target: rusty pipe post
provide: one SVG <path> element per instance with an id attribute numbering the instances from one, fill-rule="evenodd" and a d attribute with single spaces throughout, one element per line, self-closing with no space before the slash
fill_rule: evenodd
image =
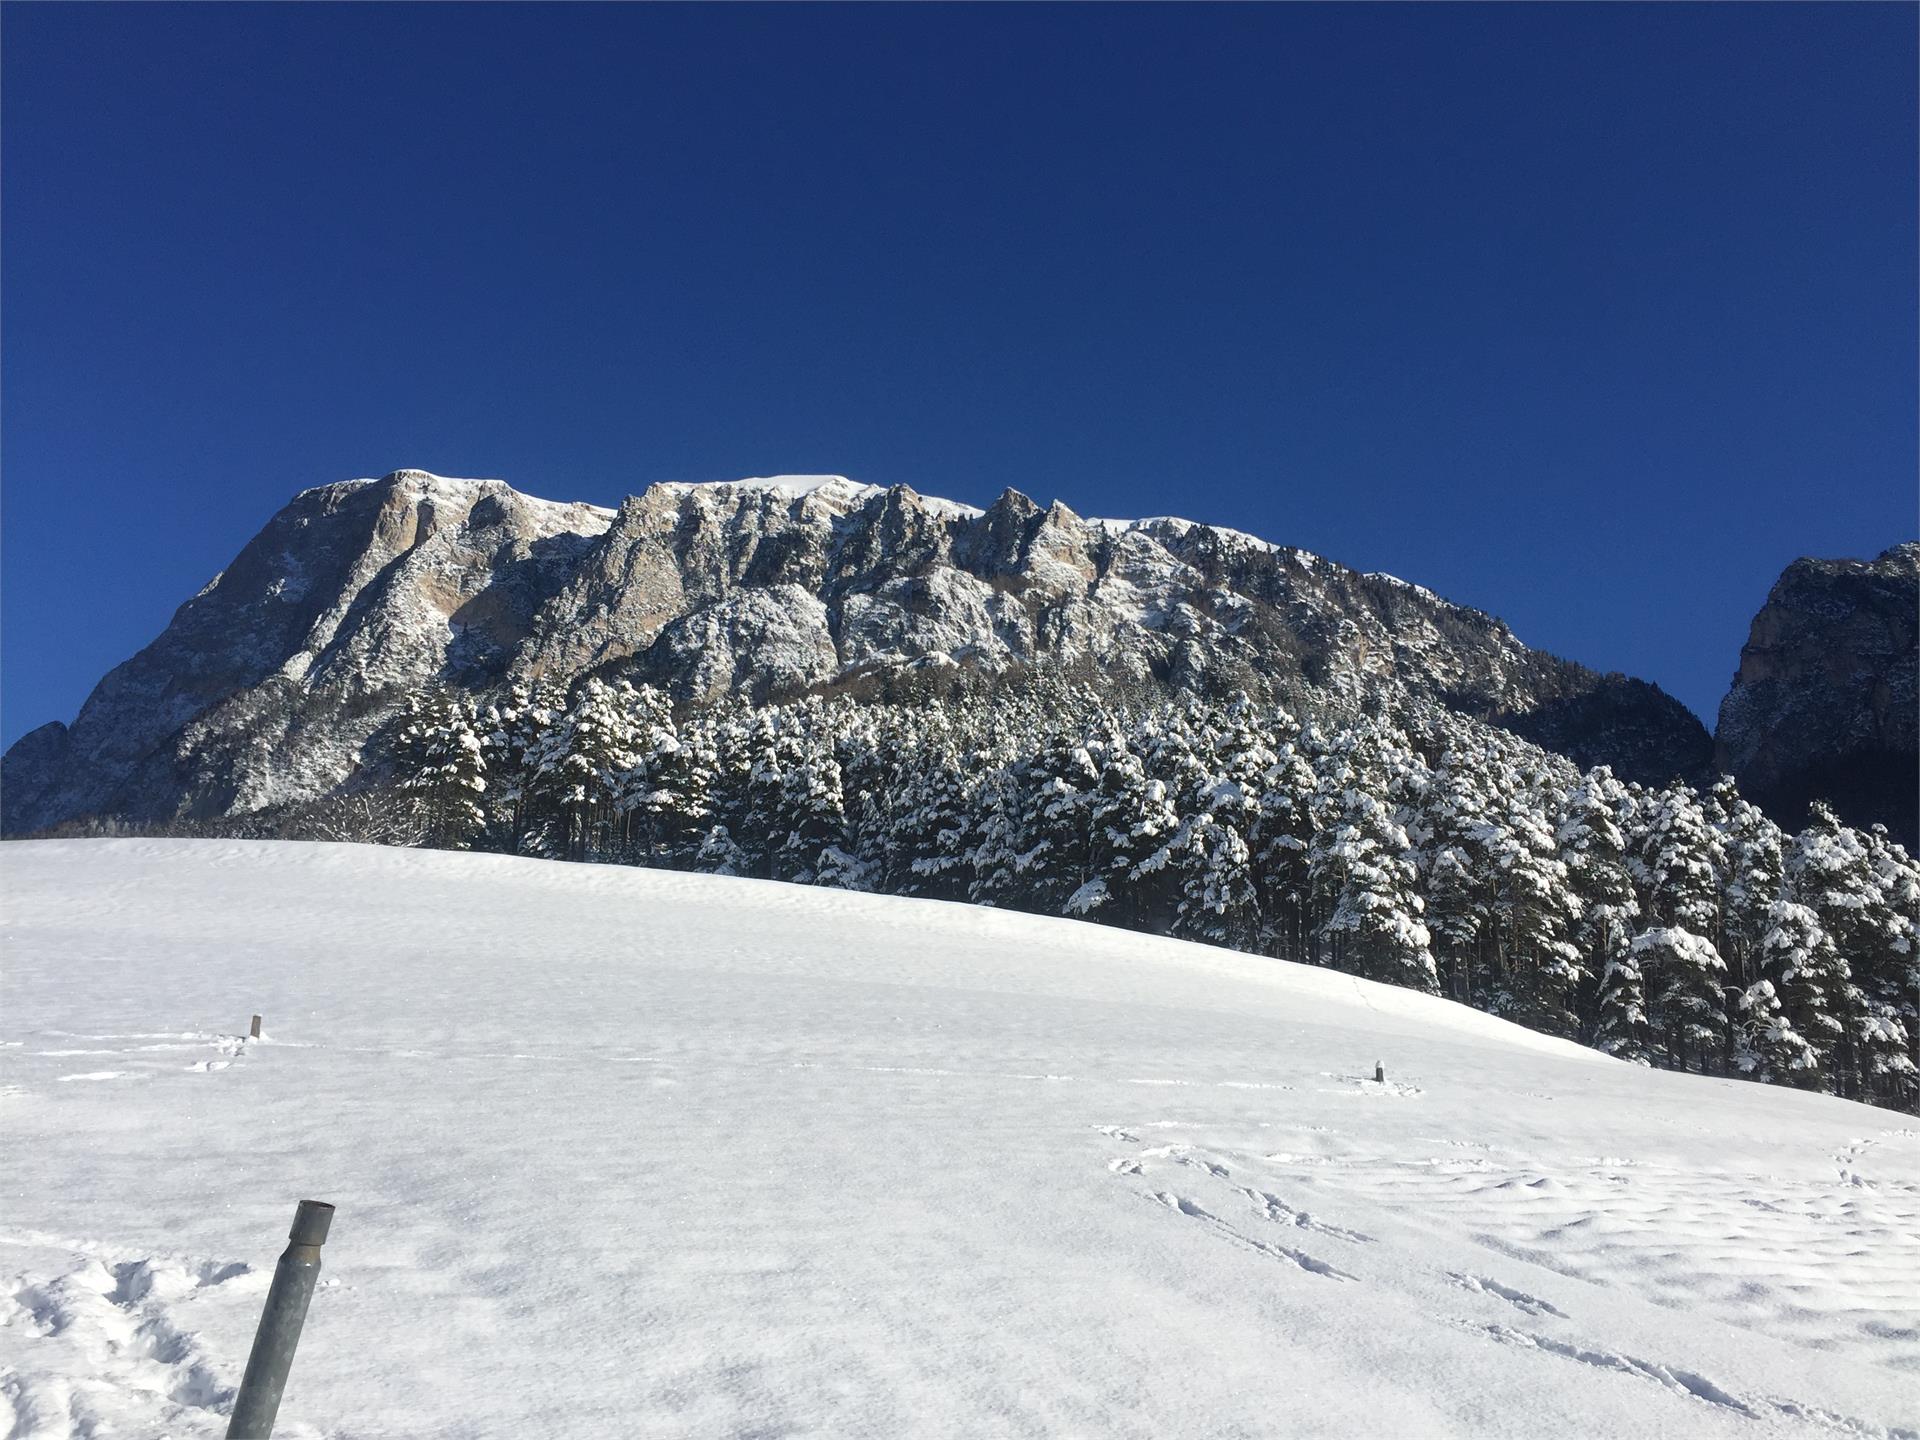
<path id="1" fill-rule="evenodd" d="M 335 1206 L 325 1202 L 301 1200 L 290 1233 L 290 1244 L 279 1259 L 227 1432 L 228 1440 L 265 1440 L 270 1437 L 312 1294 L 321 1268 L 320 1249 L 326 1238 Z"/>

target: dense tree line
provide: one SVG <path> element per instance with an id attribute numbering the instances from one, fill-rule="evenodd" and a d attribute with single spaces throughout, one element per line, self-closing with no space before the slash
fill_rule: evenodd
<path id="1" fill-rule="evenodd" d="M 1308 723 L 1242 699 L 1119 706 L 1084 688 L 1038 684 L 1010 696 L 919 706 L 819 701 L 679 713 L 648 688 L 590 679 L 572 690 L 519 690 L 491 705 L 454 693 L 418 698 L 392 737 L 395 776 L 426 843 L 582 860 L 660 866 L 970 902 L 1087 919 L 1323 966 L 1443 995 L 1642 1064 L 1783 1083 L 1902 1108 L 1920 1108 L 1920 867 L 1881 830 L 1854 831 L 1817 803 L 1799 834 L 1786 834 L 1722 780 L 1710 790 L 1630 785 L 1438 708 Z"/>

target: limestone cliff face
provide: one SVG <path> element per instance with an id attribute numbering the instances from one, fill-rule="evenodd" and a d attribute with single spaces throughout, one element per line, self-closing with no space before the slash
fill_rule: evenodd
<path id="1" fill-rule="evenodd" d="M 613 511 L 530 499 L 498 481 L 458 481 L 405 471 L 303 492 L 146 649 L 104 678 L 71 727 L 43 726 L 7 752 L 1 795 L 12 834 L 95 813 L 135 817 L 231 813 L 326 792 L 356 774 L 360 746 L 416 689 L 439 683 L 482 693 L 510 682 L 601 673 L 650 682 L 689 702 L 736 694 L 759 700 L 813 691 L 940 692 L 1006 672 L 1058 668 L 1147 688 L 1292 695 L 1311 690 L 1357 703 L 1420 696 L 1505 726 L 1578 759 L 1648 780 L 1703 773 L 1710 743 L 1694 717 L 1651 685 L 1593 672 L 1522 645 L 1502 622 L 1389 576 L 1365 574 L 1229 530 L 1173 519 L 1096 521 L 1008 490 L 986 510 L 833 477 L 792 477 L 714 485 L 657 485 Z"/>
<path id="2" fill-rule="evenodd" d="M 1751 797 L 1785 825 L 1803 824 L 1807 802 L 1816 797 L 1829 799 L 1850 824 L 1883 823 L 1911 849 L 1920 830 L 1920 704 L 1916 704 L 1916 672 L 1920 665 L 1920 544 L 1906 542 L 1869 561 L 1800 559 L 1785 569 L 1753 623 L 1732 686 L 1718 713 L 1715 759 Z"/>
<path id="3" fill-rule="evenodd" d="M 8 750 L 0 786 L 6 830 L 16 834 L 88 814 L 136 818 L 236 812 L 325 791 L 350 773 L 357 748 L 407 691 L 444 677 L 479 688 L 503 673 L 540 607 L 611 518 L 610 512 L 531 500 L 498 481 L 450 482 L 413 470 L 372 481 L 352 481 L 301 492 L 203 590 L 179 609 L 160 638 L 102 679 L 71 726 L 43 726 Z"/>

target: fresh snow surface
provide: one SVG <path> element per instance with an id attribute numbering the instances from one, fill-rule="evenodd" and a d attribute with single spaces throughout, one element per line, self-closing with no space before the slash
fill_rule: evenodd
<path id="1" fill-rule="evenodd" d="M 458 501 L 471 499 L 473 489 L 497 485 L 512 489 L 505 481 L 491 478 L 468 478 L 443 476 L 414 468 L 403 468 L 391 473 L 421 484 L 428 492 Z M 523 500 L 535 505 L 560 510 L 579 509 L 610 518 L 617 514 L 615 509 L 580 501 L 555 501 L 516 491 Z M 321 490 L 355 490 L 380 483 L 385 477 L 361 477 L 307 488 L 297 493 L 302 496 Z"/>
<path id="2" fill-rule="evenodd" d="M 1920 1130 L 1897 1115 L 1811 1094 L 1636 1069 L 1451 1004 L 1321 971 L 1056 919 L 715 877 L 344 846 L 185 841 L 68 841 L 0 846 L 5 982 L 0 1068 L 7 1141 L 0 1246 L 0 1435 L 219 1436 L 296 1199 L 315 1196 L 340 1207 L 277 1433 L 280 1437 L 579 1436 L 1910 1436 L 1920 1430 Z"/>
<path id="3" fill-rule="evenodd" d="M 765 490 L 791 496 L 803 495 L 829 486 L 844 487 L 857 491 L 872 491 L 880 487 L 855 482 L 844 476 L 832 475 L 780 475 L 767 477 L 748 477 L 739 479 L 698 482 L 667 482 L 675 488 L 713 488 L 722 486 L 740 489 Z"/>

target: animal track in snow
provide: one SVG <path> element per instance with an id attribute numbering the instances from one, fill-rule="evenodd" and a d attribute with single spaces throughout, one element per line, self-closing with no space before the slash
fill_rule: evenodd
<path id="1" fill-rule="evenodd" d="M 1168 1191 L 1150 1192 L 1149 1198 L 1176 1213 L 1199 1220 L 1231 1242 L 1289 1264 L 1309 1273 L 1332 1280 L 1351 1281 L 1357 1277 L 1298 1249 L 1265 1241 L 1243 1233 L 1222 1218 L 1211 1213 L 1189 1199 Z"/>
<path id="2" fill-rule="evenodd" d="M 1198 1170 L 1217 1179 L 1228 1179 L 1230 1173 L 1226 1167 L 1198 1157 L 1192 1154 L 1192 1147 L 1181 1144 L 1175 1144 L 1147 1149 L 1140 1152 L 1139 1159 L 1168 1159 L 1174 1163 Z"/>
<path id="3" fill-rule="evenodd" d="M 1888 1428 L 1788 1399 L 1772 1397 L 1741 1398 L 1696 1372 L 1611 1351 L 1594 1350 L 1548 1337 L 1522 1332 L 1496 1323 L 1471 1327 L 1501 1343 L 1531 1349 L 1604 1370 L 1610 1370 L 1654 1382 L 1676 1394 L 1756 1419 L 1774 1416 L 1812 1422 L 1861 1440 L 1920 1440 L 1920 1431 L 1902 1427 Z"/>
<path id="4" fill-rule="evenodd" d="M 1876 1139 L 1862 1137 L 1855 1139 L 1833 1156 L 1841 1183 L 1853 1187 L 1871 1190 L 1877 1188 L 1873 1182 L 1858 1172 L 1857 1167 L 1860 1158 L 1866 1151 L 1879 1143 Z"/>
<path id="5" fill-rule="evenodd" d="M 1506 1301 L 1526 1313 L 1537 1316 L 1550 1315 L 1563 1319 L 1570 1318 L 1550 1302 L 1512 1288 L 1489 1278 L 1466 1273 L 1448 1271 L 1448 1278 L 1455 1284 L 1470 1291 L 1492 1295 Z"/>
<path id="6" fill-rule="evenodd" d="M 1478 1328 L 1500 1343 L 1534 1349 L 1598 1368 L 1618 1371 L 1656 1382 L 1673 1391 L 1757 1418 L 1757 1411 L 1706 1378 L 1693 1372 L 1602 1350 L 1589 1350 L 1574 1344 L 1514 1330 L 1504 1325 L 1488 1324 Z"/>
<path id="7" fill-rule="evenodd" d="M 1308 1212 L 1296 1209 L 1272 1194 L 1252 1187 L 1241 1187 L 1239 1193 L 1246 1197 L 1269 1220 L 1355 1243 L 1373 1243 L 1374 1236 L 1318 1220 Z"/>
<path id="8" fill-rule="evenodd" d="M 1903 1184 L 1908 1161 L 1891 1140 L 1878 1152 L 1855 1146 L 1809 1156 L 1815 1167 L 1760 1176 L 1670 1164 L 1649 1156 L 1620 1171 L 1589 1169 L 1589 1162 L 1625 1159 L 1596 1147 L 1557 1166 L 1538 1154 L 1526 1167 L 1460 1150 L 1436 1160 L 1345 1155 L 1334 1166 L 1314 1155 L 1268 1154 L 1274 1175 L 1265 1187 L 1287 1195 L 1295 1182 L 1371 1204 L 1413 1208 L 1494 1254 L 1592 1286 L 1623 1288 L 1650 1302 L 1814 1349 L 1830 1349 L 1836 1335 L 1845 1336 L 1863 1361 L 1910 1373 L 1917 1363 L 1909 1334 L 1920 1331 L 1920 1296 L 1910 1280 L 1920 1259 L 1920 1188 Z M 1873 1189 L 1837 1181 L 1834 1165 L 1869 1164 Z"/>

